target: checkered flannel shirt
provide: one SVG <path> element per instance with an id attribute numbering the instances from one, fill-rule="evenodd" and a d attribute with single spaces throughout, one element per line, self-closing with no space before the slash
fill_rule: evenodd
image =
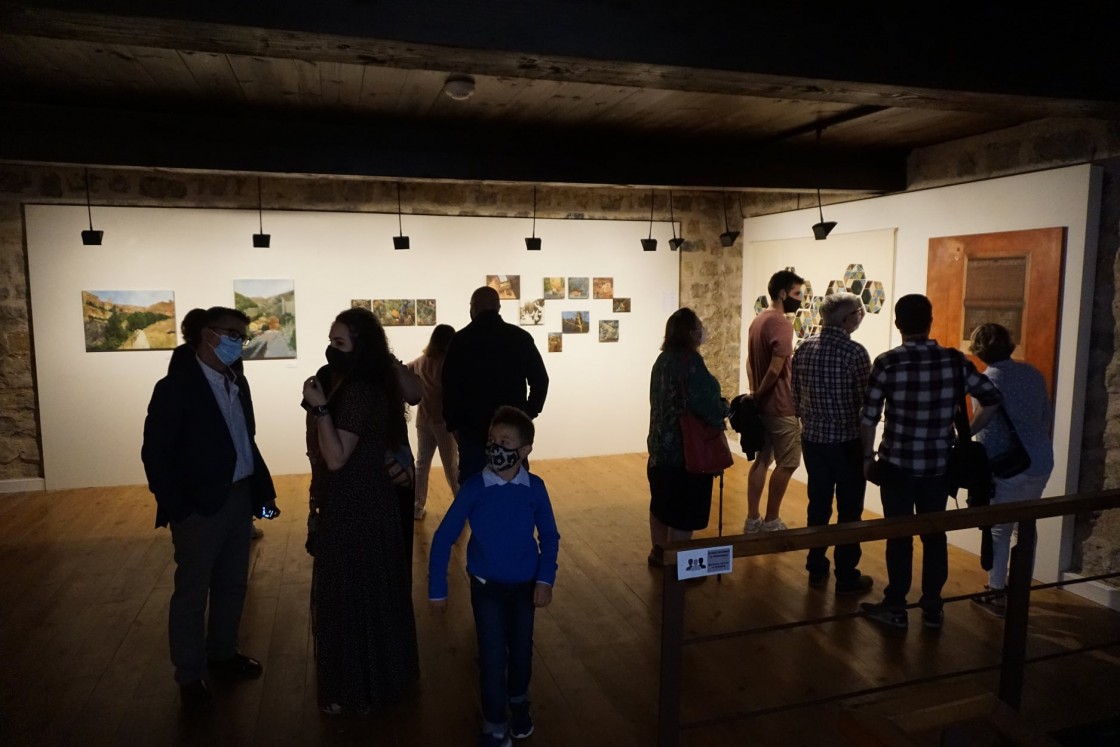
<path id="1" fill-rule="evenodd" d="M 865 404 L 871 362 L 867 350 L 840 327 L 824 326 L 819 334 L 804 340 L 794 353 L 792 360 L 792 392 L 794 404 L 801 419 L 803 440 L 814 443 L 842 443 L 860 438 L 860 417 Z"/>
<path id="2" fill-rule="evenodd" d="M 885 422 L 884 433 L 878 449 L 879 457 L 917 476 L 945 474 L 952 440 L 954 408 L 961 397 L 960 385 L 984 406 L 999 404 L 1003 399 L 998 390 L 960 351 L 941 347 L 933 339 L 919 342 L 907 342 L 878 356 L 874 361 L 862 424 L 874 427 L 883 414 Z"/>

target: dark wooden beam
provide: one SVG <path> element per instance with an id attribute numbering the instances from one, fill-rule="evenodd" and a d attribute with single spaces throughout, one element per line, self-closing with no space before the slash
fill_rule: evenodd
<path id="1" fill-rule="evenodd" d="M 966 19 L 940 11 L 916 17 L 909 6 L 874 14 L 858 12 L 849 6 L 804 10 L 775 4 L 698 1 L 685 4 L 599 3 L 546 0 L 530 3 L 495 0 L 468 3 L 439 0 L 364 3 L 236 2 L 209 0 L 149 4 L 139 16 L 134 1 L 61 2 L 0 4 L 0 29 L 13 34 L 196 51 L 662 89 L 976 112 L 1015 112 L 1028 116 L 1120 118 L 1120 86 L 1110 56 L 1115 3 L 1065 13 L 1018 8 L 1012 20 L 1002 10 L 973 7 Z"/>
<path id="2" fill-rule="evenodd" d="M 534 128 L 471 127 L 428 120 L 341 122 L 308 121 L 267 113 L 239 116 L 71 108 L 7 102 L 0 122 L 0 160 L 261 172 L 371 176 L 395 178 L 776 190 L 806 190 L 818 187 L 829 191 L 886 192 L 905 189 L 905 153 L 815 153 L 813 148 L 714 141 L 637 138 L 625 134 Z"/>

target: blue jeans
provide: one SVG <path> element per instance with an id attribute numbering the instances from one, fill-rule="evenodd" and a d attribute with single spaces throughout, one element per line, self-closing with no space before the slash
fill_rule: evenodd
<path id="1" fill-rule="evenodd" d="M 917 476 L 893 466 L 887 470 L 880 488 L 885 517 L 942 512 L 946 508 L 949 490 L 947 475 Z M 923 547 L 921 608 L 927 612 L 939 612 L 943 606 L 941 591 L 948 577 L 947 539 L 944 531 L 920 535 Z M 913 537 L 887 539 L 886 559 L 888 575 L 888 584 L 884 592 L 884 602 L 888 607 L 903 608 L 911 586 L 913 557 Z"/>
<path id="2" fill-rule="evenodd" d="M 511 700 L 522 701 L 527 694 L 531 673 L 534 615 L 533 597 L 535 581 L 507 584 L 491 581 L 483 582 L 472 575 L 471 580 L 471 595 L 479 650 L 480 688 L 484 723 L 483 730 L 490 733 L 505 732 L 507 721 L 507 703 Z"/>
<path id="3" fill-rule="evenodd" d="M 834 492 L 838 523 L 861 521 L 866 484 L 863 472 L 861 440 L 856 440 L 840 443 L 815 443 L 802 440 L 802 458 L 808 474 L 808 526 L 826 526 L 831 518 Z M 858 543 L 834 547 L 835 574 L 838 585 L 854 584 L 859 578 L 858 564 L 861 558 L 861 549 Z M 827 548 L 812 548 L 808 553 L 805 568 L 813 575 L 821 575 L 827 578 L 829 563 L 826 553 Z"/>
<path id="4" fill-rule="evenodd" d="M 995 478 L 995 491 L 991 505 L 1001 505 L 1017 501 L 1030 500 L 1041 498 L 1050 474 L 1038 475 L 1021 474 L 1010 478 Z M 993 551 L 993 564 L 989 574 L 989 587 L 993 589 L 1002 589 L 1006 587 L 1009 565 L 1012 536 L 1016 527 L 1014 523 L 997 524 L 992 527 Z"/>

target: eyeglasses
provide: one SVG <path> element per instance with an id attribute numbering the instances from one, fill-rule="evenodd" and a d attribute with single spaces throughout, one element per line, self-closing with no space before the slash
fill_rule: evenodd
<path id="1" fill-rule="evenodd" d="M 219 327 L 208 327 L 212 330 L 228 337 L 231 341 L 240 342 L 244 345 L 248 342 L 245 333 L 238 329 Z"/>

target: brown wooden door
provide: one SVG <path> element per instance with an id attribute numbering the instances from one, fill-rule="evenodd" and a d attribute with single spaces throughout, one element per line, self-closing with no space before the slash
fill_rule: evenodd
<path id="1" fill-rule="evenodd" d="M 1066 230 L 1063 226 L 1050 228 L 959 236 L 930 238 L 928 253 L 927 294 L 933 306 L 933 323 L 930 335 L 944 346 L 970 353 L 968 341 L 973 330 L 982 323 L 995 322 L 1008 328 L 1017 344 L 1013 358 L 1031 363 L 1044 375 L 1052 398 L 1060 313 L 1063 261 Z M 983 363 L 969 355 L 980 369 L 984 369 Z"/>

